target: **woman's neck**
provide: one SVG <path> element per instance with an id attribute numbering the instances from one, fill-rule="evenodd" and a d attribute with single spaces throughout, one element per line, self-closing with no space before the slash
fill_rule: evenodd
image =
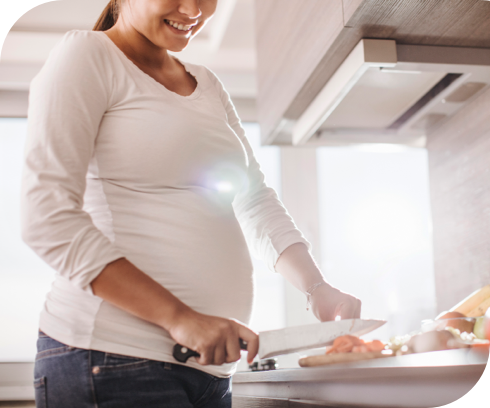
<path id="1" fill-rule="evenodd" d="M 169 55 L 166 49 L 157 46 L 140 33 L 131 25 L 126 23 L 121 17 L 114 26 L 105 32 L 109 37 L 125 54 L 131 60 L 138 65 L 147 67 L 153 70 L 159 70 L 171 68 L 175 64 L 175 60 Z"/>
<path id="2" fill-rule="evenodd" d="M 131 26 L 125 24 L 119 19 L 115 26 L 104 32 L 113 42 L 137 67 L 169 90 L 182 96 L 189 96 L 194 92 L 197 86 L 197 80 L 185 68 L 178 60 L 170 56 L 166 49 L 157 46 Z"/>

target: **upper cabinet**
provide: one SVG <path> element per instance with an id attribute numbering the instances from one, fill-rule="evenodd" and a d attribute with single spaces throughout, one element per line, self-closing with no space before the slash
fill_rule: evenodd
<path id="1" fill-rule="evenodd" d="M 294 144 L 319 144 L 335 144 L 367 142 L 422 143 L 425 136 L 490 85 L 490 2 L 476 0 L 255 0 L 256 18 L 258 97 L 258 116 L 262 131 L 262 144 Z M 305 123 L 313 130 L 300 132 Z"/>

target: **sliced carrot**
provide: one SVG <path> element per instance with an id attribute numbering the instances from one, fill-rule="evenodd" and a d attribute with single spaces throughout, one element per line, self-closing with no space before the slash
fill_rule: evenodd
<path id="1" fill-rule="evenodd" d="M 351 352 L 353 348 L 357 346 L 361 346 L 365 344 L 363 340 L 357 337 L 349 335 L 345 335 L 339 337 L 335 339 L 332 347 L 326 351 L 326 354 L 341 353 Z"/>
<path id="2" fill-rule="evenodd" d="M 353 353 L 363 353 L 368 352 L 370 351 L 367 345 L 360 345 L 362 346 L 357 346 L 353 347 L 352 352 Z"/>
<path id="3" fill-rule="evenodd" d="M 375 340 L 367 342 L 357 337 L 349 335 L 345 335 L 339 337 L 334 340 L 333 345 L 326 350 L 326 354 L 347 353 L 351 352 L 356 353 L 372 352 L 377 351 L 381 351 L 385 349 L 385 344 L 379 340 Z"/>
<path id="4" fill-rule="evenodd" d="M 366 343 L 367 347 L 368 347 L 369 351 L 380 351 L 384 350 L 385 346 L 381 341 L 377 340 L 373 340 L 373 341 Z"/>

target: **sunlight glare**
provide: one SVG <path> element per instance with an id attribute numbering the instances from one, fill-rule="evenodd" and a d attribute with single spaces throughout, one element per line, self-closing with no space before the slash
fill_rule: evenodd
<path id="1" fill-rule="evenodd" d="M 351 215 L 346 229 L 347 239 L 358 254 L 370 259 L 376 259 L 380 254 L 388 252 L 394 255 L 401 255 L 417 251 L 425 242 L 424 236 L 427 232 L 422 224 L 416 207 L 404 197 L 393 194 L 383 194 L 369 197 L 352 208 Z"/>
<path id="2" fill-rule="evenodd" d="M 229 182 L 225 181 L 221 181 L 216 184 L 216 189 L 220 192 L 229 192 L 233 190 L 233 185 Z"/>

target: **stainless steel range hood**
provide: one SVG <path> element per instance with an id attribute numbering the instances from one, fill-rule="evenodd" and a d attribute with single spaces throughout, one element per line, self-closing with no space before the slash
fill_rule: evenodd
<path id="1" fill-rule="evenodd" d="M 297 121 L 287 122 L 281 131 L 291 134 L 293 145 L 316 144 L 389 143 L 424 146 L 427 133 L 441 124 L 483 91 L 490 85 L 490 50 L 447 47 L 400 45 L 391 40 L 380 40 L 362 39 Z"/>

